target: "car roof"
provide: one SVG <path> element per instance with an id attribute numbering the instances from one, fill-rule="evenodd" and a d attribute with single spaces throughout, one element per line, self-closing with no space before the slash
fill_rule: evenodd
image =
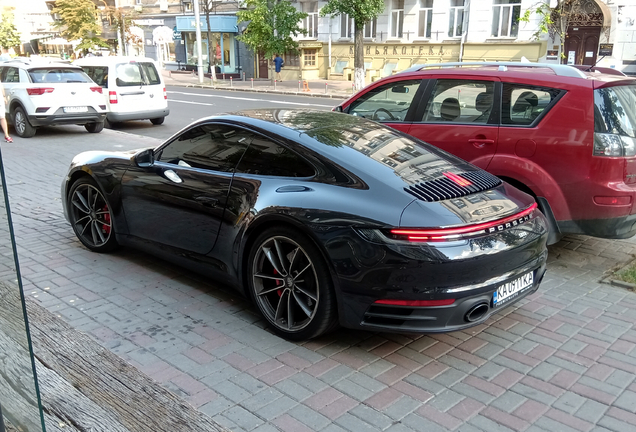
<path id="1" fill-rule="evenodd" d="M 84 66 L 100 65 L 111 64 L 115 64 L 131 62 L 156 62 L 152 59 L 147 57 L 123 56 L 93 56 L 91 57 L 86 57 L 79 59 L 75 60 L 73 63 L 77 65 Z"/>
<path id="2" fill-rule="evenodd" d="M 585 71 L 580 68 L 567 65 L 539 63 L 505 62 L 451 62 L 447 63 L 416 65 L 397 74 L 403 77 L 418 78 L 424 78 L 429 75 L 442 75 L 452 76 L 466 75 L 498 78 L 504 81 L 531 80 L 533 81 L 565 83 L 589 87 L 591 82 L 597 81 L 605 83 L 627 83 L 634 81 L 634 77 L 628 77 L 617 71 L 613 73 L 606 73 L 608 68 L 595 68 L 591 71 Z M 599 83 L 594 83 L 595 87 L 599 87 Z"/>
<path id="3" fill-rule="evenodd" d="M 78 68 L 78 66 L 73 66 L 70 62 L 57 59 L 53 59 L 45 57 L 19 57 L 9 60 L 2 62 L 0 62 L 0 66 L 11 66 L 28 69 L 42 67 L 67 67 Z"/>

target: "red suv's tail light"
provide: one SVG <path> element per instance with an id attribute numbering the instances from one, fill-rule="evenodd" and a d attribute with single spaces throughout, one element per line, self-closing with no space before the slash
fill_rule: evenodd
<path id="1" fill-rule="evenodd" d="M 92 87 L 89 89 L 93 92 L 96 92 L 102 94 L 102 87 L 98 86 L 94 87 Z"/>
<path id="2" fill-rule="evenodd" d="M 530 207 L 514 215 L 505 218 L 483 223 L 469 225 L 458 227 L 430 229 L 390 229 L 390 234 L 394 240 L 400 240 L 412 242 L 434 242 L 458 240 L 463 238 L 492 233 L 504 230 L 518 225 L 530 219 L 537 206 L 536 202 Z"/>
<path id="3" fill-rule="evenodd" d="M 118 103 L 117 91 L 109 91 L 109 100 L 110 104 L 114 104 Z"/>
<path id="4" fill-rule="evenodd" d="M 636 139 L 628 136 L 596 132 L 594 135 L 594 148 L 593 152 L 594 156 L 608 156 L 612 157 L 629 156 L 636 156 Z"/>
<path id="5" fill-rule="evenodd" d="M 54 90 L 54 88 L 35 87 L 37 88 L 27 88 L 27 91 L 28 95 L 41 95 L 45 93 L 52 93 Z"/>
<path id="6" fill-rule="evenodd" d="M 163 91 L 164 99 L 168 100 L 167 99 L 167 92 L 164 86 Z"/>

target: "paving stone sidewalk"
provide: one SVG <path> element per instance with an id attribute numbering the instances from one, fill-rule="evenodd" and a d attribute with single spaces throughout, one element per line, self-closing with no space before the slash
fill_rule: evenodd
<path id="1" fill-rule="evenodd" d="M 636 240 L 605 240 L 569 235 L 550 249 L 548 272 L 539 292 L 481 325 L 465 331 L 435 335 L 401 335 L 343 330 L 307 343 L 290 343 L 271 334 L 253 306 L 234 293 L 162 260 L 128 249 L 105 255 L 90 253 L 79 244 L 62 215 L 58 188 L 73 155 L 87 149 L 123 150 L 152 145 L 158 141 L 110 130 L 90 136 L 77 126 L 41 130 L 35 137 L 2 146 L 25 293 L 99 342 L 234 432 L 287 432 L 526 431 L 535 432 L 604 431 L 623 432 L 636 430 L 636 293 L 599 282 L 607 269 L 629 261 L 636 252 Z"/>

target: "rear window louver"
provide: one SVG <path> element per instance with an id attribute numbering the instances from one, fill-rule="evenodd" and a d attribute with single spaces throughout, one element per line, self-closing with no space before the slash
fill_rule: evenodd
<path id="1" fill-rule="evenodd" d="M 404 188 L 406 192 L 421 200 L 429 202 L 433 202 L 462 197 L 475 193 L 482 192 L 496 187 L 502 184 L 502 181 L 497 177 L 484 171 L 471 171 L 458 174 L 458 176 L 472 183 L 467 186 L 461 186 L 449 178 L 444 177 L 433 180 L 415 184 Z"/>

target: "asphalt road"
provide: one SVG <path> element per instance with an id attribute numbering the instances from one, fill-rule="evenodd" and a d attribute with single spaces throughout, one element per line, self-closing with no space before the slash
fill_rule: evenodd
<path id="1" fill-rule="evenodd" d="M 248 109 L 263 108 L 310 108 L 322 110 L 330 110 L 338 103 L 340 99 L 321 99 L 301 96 L 229 91 L 167 86 L 170 113 L 162 126 L 154 126 L 147 120 L 126 122 L 116 125 L 115 129 L 124 132 L 162 139 L 167 138 L 188 124 L 202 117 L 228 112 Z"/>

